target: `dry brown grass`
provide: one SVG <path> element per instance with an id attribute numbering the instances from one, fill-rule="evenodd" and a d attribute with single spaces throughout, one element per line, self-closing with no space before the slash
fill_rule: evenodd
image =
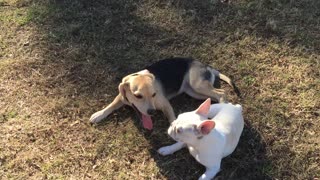
<path id="1" fill-rule="evenodd" d="M 205 170 L 184 150 L 167 157 L 160 157 L 156 151 L 160 147 L 174 142 L 165 134 L 168 123 L 161 114 L 156 116 L 155 128 L 153 132 L 144 131 L 130 108 L 123 108 L 111 115 L 104 123 L 93 127 L 89 125 L 88 119 L 92 113 L 109 103 L 117 93 L 117 85 L 123 76 L 159 59 L 174 56 L 182 56 L 193 57 L 211 65 L 234 78 L 243 95 L 243 99 L 237 99 L 231 89 L 226 86 L 231 101 L 243 105 L 245 118 L 247 123 L 238 148 L 230 157 L 225 158 L 222 164 L 222 171 L 216 179 L 313 179 L 320 178 L 320 160 L 319 117 L 320 97 L 319 66 L 320 52 L 319 15 L 320 3 L 316 0 L 285 1 L 265 0 L 234 0 L 229 5 L 211 1 L 181 0 L 177 1 L 135 0 L 98 0 L 94 1 L 78 0 L 51 1 L 23 0 L 0 0 L 0 179 L 195 179 Z M 172 100 L 176 114 L 194 109 L 200 102 L 183 95 Z"/>

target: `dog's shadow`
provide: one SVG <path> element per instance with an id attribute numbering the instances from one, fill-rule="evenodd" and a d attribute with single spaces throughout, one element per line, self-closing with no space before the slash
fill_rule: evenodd
<path id="1" fill-rule="evenodd" d="M 160 147 L 170 145 L 176 142 L 167 135 L 167 130 L 169 126 L 169 123 L 164 116 L 159 113 L 154 118 L 154 128 L 151 132 L 142 128 L 140 120 L 135 120 L 134 123 L 151 145 L 149 152 L 155 161 L 162 175 L 169 179 L 180 179 L 187 180 L 196 179 L 204 173 L 205 167 L 200 164 L 191 156 L 186 148 L 184 148 L 171 155 L 165 156 L 161 156 L 157 151 Z M 266 145 L 261 136 L 248 122 L 246 122 L 239 144 L 235 151 L 229 156 L 222 160 L 221 169 L 215 179 L 272 179 L 264 172 L 263 172 L 261 167 L 268 167 L 269 162 L 266 156 Z M 175 98 L 171 101 L 177 115 L 178 114 L 196 109 L 203 101 L 193 99 L 186 95 L 182 95 Z"/>

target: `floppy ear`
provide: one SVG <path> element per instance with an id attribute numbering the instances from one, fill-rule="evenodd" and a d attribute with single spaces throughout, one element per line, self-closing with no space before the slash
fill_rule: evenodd
<path id="1" fill-rule="evenodd" d="M 124 98 L 126 93 L 126 92 L 125 88 L 128 87 L 129 83 L 127 82 L 123 82 L 121 83 L 120 83 L 118 87 L 119 91 Z"/>
<path id="2" fill-rule="evenodd" d="M 210 108 L 211 103 L 211 99 L 209 97 L 206 101 L 201 104 L 195 112 L 198 114 L 205 116 L 208 115 Z"/>
<path id="3" fill-rule="evenodd" d="M 201 121 L 201 125 L 200 123 L 197 128 L 200 133 L 201 131 L 201 134 L 206 135 L 210 133 L 211 131 L 215 126 L 215 122 L 211 120 L 206 120 L 202 122 Z"/>
<path id="4" fill-rule="evenodd" d="M 149 73 L 150 74 L 146 74 L 153 80 L 155 80 L 155 76 L 153 74 Z"/>
<path id="5" fill-rule="evenodd" d="M 122 81 L 119 85 L 118 87 L 119 91 L 124 98 L 125 96 L 125 90 L 129 85 L 129 78 L 135 75 L 136 74 L 132 74 L 128 75 L 122 79 Z"/>

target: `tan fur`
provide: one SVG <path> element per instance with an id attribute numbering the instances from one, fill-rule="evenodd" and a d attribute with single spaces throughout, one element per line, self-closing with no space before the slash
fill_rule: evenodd
<path id="1" fill-rule="evenodd" d="M 162 111 L 171 123 L 176 118 L 174 114 L 173 108 L 168 100 L 164 95 L 160 86 L 157 81 L 154 81 L 154 76 L 151 74 L 138 74 L 134 73 L 124 77 L 122 81 L 119 85 L 119 93 L 112 103 L 105 108 L 93 114 L 90 118 L 91 122 L 98 122 L 109 115 L 113 111 L 119 108 L 125 104 L 132 106 L 132 102 L 142 113 L 147 114 L 147 109 L 157 109 Z M 144 98 L 140 99 L 136 98 L 135 95 L 140 95 Z M 153 98 L 152 96 L 155 92 L 156 94 Z M 96 121 L 92 121 L 93 118 Z"/>
<path id="2" fill-rule="evenodd" d="M 147 110 L 150 109 L 156 109 L 155 105 L 155 101 L 157 101 L 157 97 L 156 99 L 158 89 L 157 91 L 155 88 L 154 82 L 154 76 L 150 74 L 146 75 L 147 74 L 138 74 L 140 75 L 131 76 L 127 78 L 121 83 L 119 87 L 120 91 L 123 94 L 121 95 L 125 97 L 129 100 L 128 104 L 130 102 L 134 104 L 142 113 L 147 114 Z M 137 94 L 143 97 L 140 99 L 136 98 Z M 157 93 L 156 94 L 155 98 L 151 96 L 155 93 Z"/>
<path id="3" fill-rule="evenodd" d="M 162 89 L 160 82 L 156 80 L 154 76 L 146 70 L 131 74 L 124 77 L 119 85 L 119 94 L 114 100 L 114 101 L 105 108 L 93 114 L 90 119 L 91 123 L 95 123 L 100 121 L 106 117 L 113 111 L 119 108 L 125 104 L 130 106 L 134 105 L 142 114 L 148 115 L 148 110 L 161 110 L 165 115 L 168 119 L 171 122 L 176 119 L 173 109 L 169 101 L 169 99 L 183 92 L 197 99 L 205 99 L 209 97 L 214 100 L 218 100 L 220 102 L 226 102 L 226 98 L 224 90 L 214 88 L 211 82 L 202 78 L 201 73 L 205 70 L 198 65 L 197 62 L 189 69 L 184 78 L 184 84 L 188 83 L 191 88 L 183 85 L 178 93 L 170 96 L 171 97 L 166 97 Z M 220 74 L 221 79 L 225 80 L 226 82 L 232 86 L 231 80 L 227 76 Z M 137 98 L 137 96 L 141 96 L 143 98 Z M 156 94 L 153 98 L 154 92 Z"/>
<path id="4" fill-rule="evenodd" d="M 214 88 L 212 83 L 208 81 L 201 78 L 201 72 L 197 66 L 193 66 L 195 67 L 191 67 L 189 71 L 188 78 L 190 84 L 195 92 L 196 93 L 203 96 L 204 97 L 200 99 L 205 99 L 209 97 L 213 99 L 213 100 L 217 100 L 220 102 L 226 102 L 226 99 L 224 91 L 225 90 Z"/>
<path id="5" fill-rule="evenodd" d="M 232 85 L 232 80 L 228 77 L 225 75 L 221 73 L 219 73 L 219 78 L 228 83 L 231 87 L 235 88 L 233 84 Z"/>

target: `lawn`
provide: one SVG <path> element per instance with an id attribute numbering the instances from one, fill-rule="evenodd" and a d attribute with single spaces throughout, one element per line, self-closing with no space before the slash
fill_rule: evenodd
<path id="1" fill-rule="evenodd" d="M 156 152 L 158 148 L 174 143 L 166 133 L 169 123 L 160 112 L 154 118 L 154 128 L 153 132 L 143 129 L 133 110 L 129 107 L 121 108 L 106 119 L 103 123 L 93 126 L 88 123 L 90 115 L 110 103 L 118 92 L 118 84 L 126 74 L 140 70 L 144 66 L 163 58 L 179 56 L 192 57 L 212 66 L 234 79 L 242 94 L 242 98 L 238 98 L 228 85 L 222 84 L 231 102 L 242 104 L 246 123 L 239 145 L 233 154 L 222 161 L 222 170 L 216 179 L 320 179 L 320 117 L 320 0 L 234 0 L 224 3 L 213 0 L 26 0 L 0 0 L 0 179 L 196 179 L 204 172 L 204 168 L 193 159 L 186 149 L 169 156 L 163 157 Z M 171 100 L 176 114 L 192 110 L 202 102 L 182 95 Z"/>

